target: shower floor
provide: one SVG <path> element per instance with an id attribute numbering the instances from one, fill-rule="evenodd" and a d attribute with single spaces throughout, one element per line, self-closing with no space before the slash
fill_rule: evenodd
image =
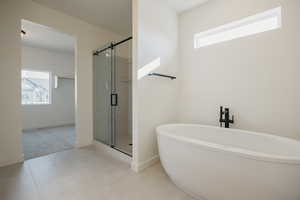
<path id="1" fill-rule="evenodd" d="M 116 147 L 121 150 L 131 155 L 132 155 L 132 137 L 128 134 L 124 134 L 122 135 L 118 137 L 117 136 L 116 143 Z"/>

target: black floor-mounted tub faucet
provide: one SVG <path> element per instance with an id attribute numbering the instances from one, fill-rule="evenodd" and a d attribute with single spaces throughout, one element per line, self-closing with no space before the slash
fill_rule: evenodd
<path id="1" fill-rule="evenodd" d="M 229 108 L 225 108 L 225 111 L 223 111 L 223 106 L 221 106 L 220 109 L 220 117 L 219 121 L 220 123 L 220 127 L 223 127 L 223 123 L 225 123 L 225 128 L 230 128 L 230 124 L 233 124 L 234 122 L 234 117 L 233 115 L 231 120 L 230 117 L 230 113 Z M 224 115 L 224 119 L 223 117 Z"/>

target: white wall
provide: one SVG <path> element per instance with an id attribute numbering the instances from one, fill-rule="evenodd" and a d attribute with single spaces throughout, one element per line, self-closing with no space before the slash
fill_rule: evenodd
<path id="1" fill-rule="evenodd" d="M 4 28 L 0 28 L 0 87 L 1 95 L 0 108 L 1 112 L 0 119 L 0 166 L 13 163 L 22 160 L 23 156 L 21 146 L 21 131 L 22 127 L 21 108 L 21 40 L 20 35 L 21 19 L 25 19 L 30 21 L 48 26 L 76 37 L 77 41 L 75 60 L 75 69 L 76 75 L 75 80 L 76 94 L 76 120 L 77 146 L 84 146 L 92 143 L 93 137 L 92 79 L 92 51 L 112 40 L 124 39 L 118 35 L 87 23 L 75 18 L 47 8 L 35 3 L 30 0 L 2 0 L 0 8 L 0 23 Z"/>
<path id="2" fill-rule="evenodd" d="M 63 77 L 67 77 L 74 78 L 75 76 L 75 55 L 73 52 L 69 52 L 50 49 L 35 47 L 34 46 L 22 45 L 22 68 L 25 69 L 29 69 L 46 71 L 50 70 L 54 75 L 57 75 Z M 74 45 L 74 50 L 75 48 L 75 43 Z"/>
<path id="3" fill-rule="evenodd" d="M 134 55 L 134 65 L 136 64 L 139 70 L 147 64 L 159 58 L 161 59 L 161 66 L 154 72 L 176 75 L 178 63 L 177 58 L 178 34 L 177 14 L 167 5 L 166 1 L 156 0 L 140 0 L 134 2 L 134 9 L 136 13 L 134 13 L 134 37 L 138 41 L 132 45 L 137 49 Z M 177 81 L 172 81 L 168 79 L 152 77 L 145 77 L 137 82 L 137 88 L 133 88 L 134 95 L 138 102 L 134 100 L 134 104 L 137 108 L 134 107 L 134 118 L 138 120 L 134 127 L 134 146 L 135 150 L 133 167 L 137 170 L 141 169 L 145 166 L 158 158 L 158 153 L 155 129 L 158 125 L 174 121 L 176 111 L 175 111 L 177 95 Z M 136 74 L 134 71 L 134 78 L 136 78 Z"/>
<path id="4" fill-rule="evenodd" d="M 22 68 L 29 70 L 46 71 L 51 72 L 52 76 L 51 103 L 50 105 L 22 105 L 22 125 L 23 130 L 58 126 L 65 125 L 75 124 L 75 81 L 70 79 L 59 79 L 59 87 L 54 89 L 54 76 L 74 78 L 75 68 L 75 58 L 74 53 L 47 49 L 27 46 L 23 45 L 22 48 Z"/>
<path id="5" fill-rule="evenodd" d="M 236 121 L 234 127 L 249 130 L 266 132 L 300 139 L 300 123 L 298 122 L 300 107 L 299 89 L 300 85 L 299 74 L 300 70 L 299 66 L 300 62 L 300 41 L 299 37 L 300 27 L 300 0 L 244 0 L 241 4 L 240 0 L 212 0 L 205 4 L 180 16 L 180 46 L 181 70 L 180 74 L 181 84 L 180 121 L 184 122 L 205 124 L 218 125 L 219 105 L 229 106 L 236 117 Z M 282 29 L 268 32 L 194 50 L 193 45 L 193 38 L 194 34 L 249 16 L 280 6 L 282 6 L 283 16 L 283 25 Z"/>

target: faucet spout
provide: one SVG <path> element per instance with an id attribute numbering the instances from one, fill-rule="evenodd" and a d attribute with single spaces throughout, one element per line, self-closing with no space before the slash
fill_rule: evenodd
<path id="1" fill-rule="evenodd" d="M 220 112 L 219 117 L 220 127 L 223 127 L 223 114 L 224 116 L 223 106 L 220 106 Z"/>

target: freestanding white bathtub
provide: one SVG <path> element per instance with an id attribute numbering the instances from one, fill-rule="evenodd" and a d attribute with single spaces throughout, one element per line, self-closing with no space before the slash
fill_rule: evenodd
<path id="1" fill-rule="evenodd" d="M 198 125 L 174 124 L 172 125 L 164 125 L 157 128 L 160 158 L 163 166 L 170 177 L 177 186 L 197 199 L 210 200 L 300 200 L 300 142 L 292 139 L 265 134 L 233 129 L 227 129 L 215 127 Z"/>

